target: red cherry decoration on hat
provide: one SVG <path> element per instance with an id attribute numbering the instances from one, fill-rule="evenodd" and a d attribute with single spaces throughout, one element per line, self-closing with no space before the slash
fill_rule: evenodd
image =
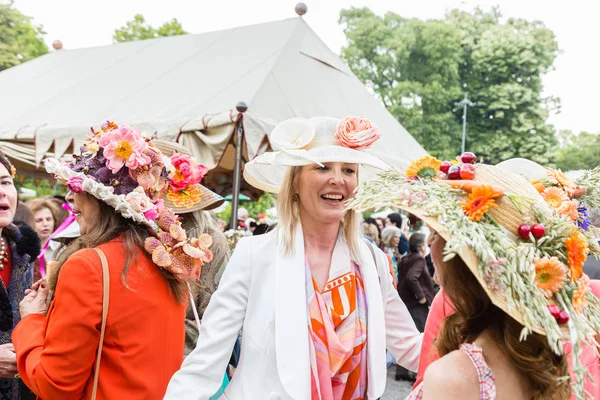
<path id="1" fill-rule="evenodd" d="M 448 170 L 447 177 L 450 180 L 457 180 L 461 179 L 460 173 L 461 169 L 460 167 L 454 165 Z"/>
<path id="2" fill-rule="evenodd" d="M 523 224 L 518 227 L 518 233 L 519 237 L 523 240 L 529 240 L 529 235 L 531 231 L 531 227 L 530 226 L 526 224 Z"/>
<path id="3" fill-rule="evenodd" d="M 546 231 L 544 226 L 545 225 L 537 223 L 539 224 L 534 224 L 531 228 L 531 234 L 532 234 L 534 238 L 539 239 L 543 237 L 545 235 Z"/>
<path id="4" fill-rule="evenodd" d="M 559 307 L 558 306 L 554 304 L 551 304 L 547 306 L 549 311 L 554 318 L 557 319 L 558 319 L 561 311 Z"/>
<path id="5" fill-rule="evenodd" d="M 449 170 L 453 165 L 450 161 L 443 161 L 440 166 L 440 171 L 446 174 L 447 174 Z"/>
<path id="6" fill-rule="evenodd" d="M 466 152 L 462 154 L 460 158 L 463 163 L 468 164 L 474 164 L 477 162 L 477 158 L 475 154 L 471 152 Z"/>
<path id="7" fill-rule="evenodd" d="M 568 322 L 569 320 L 569 315 L 563 310 L 564 311 L 560 311 L 558 318 L 556 318 L 557 322 L 560 324 L 564 324 Z"/>
<path id="8" fill-rule="evenodd" d="M 471 164 L 464 164 L 460 169 L 460 175 L 461 179 L 468 180 L 472 180 L 475 176 L 475 166 Z"/>

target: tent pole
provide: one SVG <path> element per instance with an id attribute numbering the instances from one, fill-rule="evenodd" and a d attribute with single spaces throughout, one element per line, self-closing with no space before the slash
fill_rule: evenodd
<path id="1" fill-rule="evenodd" d="M 238 211 L 238 206 L 240 190 L 241 176 L 242 151 L 243 149 L 243 114 L 248 108 L 247 104 L 243 102 L 239 102 L 236 106 L 236 109 L 239 113 L 236 123 L 235 155 L 233 176 L 232 201 L 230 225 L 230 229 L 237 229 L 238 225 L 237 217 Z"/>

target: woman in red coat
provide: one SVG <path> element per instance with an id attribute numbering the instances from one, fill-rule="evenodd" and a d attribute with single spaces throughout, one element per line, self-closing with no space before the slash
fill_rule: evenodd
<path id="1" fill-rule="evenodd" d="M 188 240 L 174 213 L 160 202 L 168 178 L 186 179 L 171 173 L 160 152 L 134 128 L 126 126 L 118 127 L 111 122 L 88 141 L 73 164 L 63 165 L 54 160 L 46 160 L 46 170 L 65 182 L 70 191 L 66 199 L 72 204 L 82 235 L 62 252 L 57 264 L 51 267 L 47 282 L 40 281 L 34 285 L 20 305 L 22 319 L 13 333 L 19 372 L 24 382 L 42 399 L 92 399 L 98 346 L 102 342 L 96 399 L 162 399 L 171 376 L 180 367 L 184 352 L 184 326 L 186 302 L 185 280 L 198 278 L 201 264 L 210 257 L 207 241 L 199 242 L 198 238 Z M 103 301 L 103 270 L 100 256 L 94 249 L 100 249 L 107 259 L 110 290 L 105 332 L 102 341 L 101 334 Z M 47 307 L 47 299 L 51 299 L 51 306 Z"/>

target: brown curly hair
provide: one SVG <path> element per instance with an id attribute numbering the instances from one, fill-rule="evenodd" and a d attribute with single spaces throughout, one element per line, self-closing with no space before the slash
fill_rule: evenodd
<path id="1" fill-rule="evenodd" d="M 445 263 L 442 278 L 442 285 L 445 292 L 454 305 L 455 313 L 445 318 L 435 343 L 441 357 L 458 349 L 461 343 L 471 343 L 485 330 L 490 330 L 500 348 L 509 355 L 510 359 L 521 375 L 526 378 L 533 393 L 532 400 L 562 399 L 568 399 L 571 392 L 568 383 L 558 384 L 558 378 L 568 375 L 568 365 L 565 357 L 554 354 L 545 336 L 535 333 L 530 334 L 524 342 L 520 340 L 522 325 L 492 303 L 490 299 L 473 274 L 460 257 L 455 257 Z"/>

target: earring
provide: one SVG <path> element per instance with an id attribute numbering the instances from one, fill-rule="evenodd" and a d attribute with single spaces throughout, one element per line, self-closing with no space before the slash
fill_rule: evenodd
<path id="1" fill-rule="evenodd" d="M 297 193 L 292 196 L 292 200 L 296 202 L 299 200 L 299 197 Z"/>

